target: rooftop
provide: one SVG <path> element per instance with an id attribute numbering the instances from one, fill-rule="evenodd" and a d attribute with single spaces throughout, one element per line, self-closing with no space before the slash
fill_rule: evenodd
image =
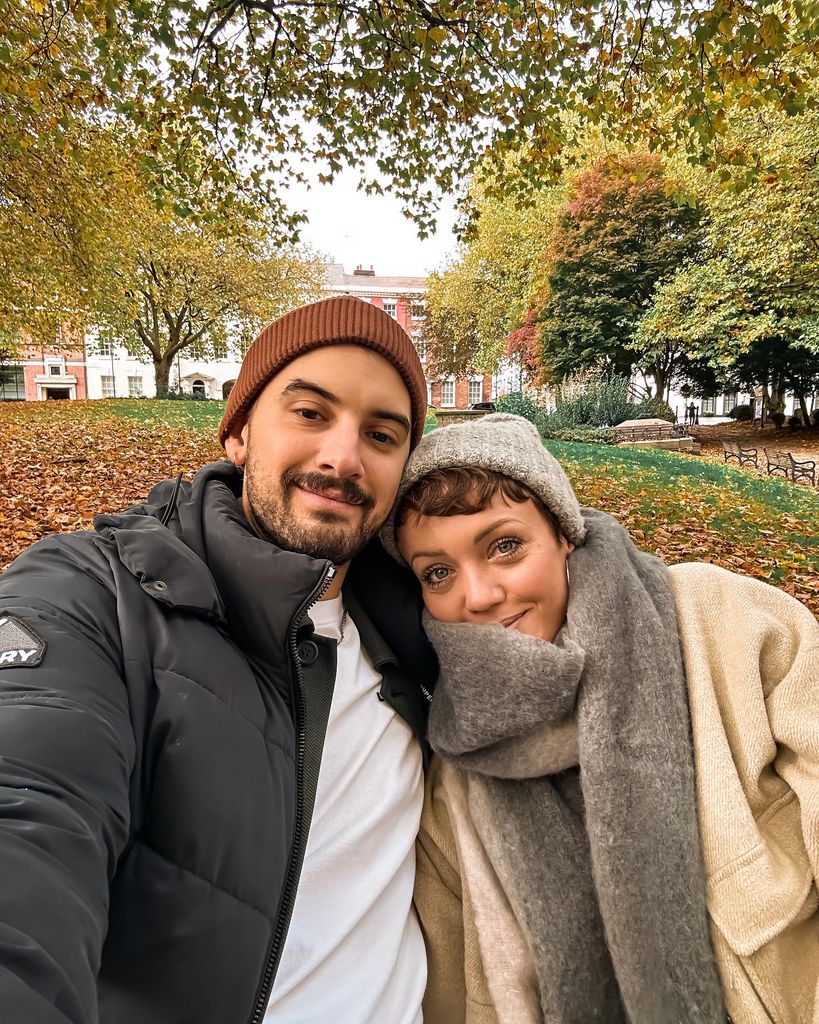
<path id="1" fill-rule="evenodd" d="M 329 263 L 325 279 L 325 288 L 329 291 L 342 294 L 352 294 L 375 295 L 387 293 L 404 294 L 419 294 L 427 291 L 427 278 L 391 275 L 377 275 L 372 267 L 359 266 L 352 274 L 346 273 L 343 265 L 339 263 Z"/>

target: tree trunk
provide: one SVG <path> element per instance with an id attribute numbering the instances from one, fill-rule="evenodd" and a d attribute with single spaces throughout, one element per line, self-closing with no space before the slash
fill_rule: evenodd
<path id="1" fill-rule="evenodd" d="M 169 388 L 169 377 L 173 361 L 173 357 L 169 357 L 166 352 L 159 358 L 153 358 L 154 365 L 156 389 L 156 394 L 158 398 L 164 397 L 168 394 Z"/>
<path id="2" fill-rule="evenodd" d="M 658 358 L 653 364 L 651 374 L 655 383 L 655 393 L 658 398 L 662 399 L 665 395 L 667 383 L 666 373 L 666 369 Z"/>
<path id="3" fill-rule="evenodd" d="M 802 416 L 804 427 L 806 428 L 810 426 L 810 416 L 804 392 L 799 392 L 795 395 L 798 399 L 800 410 Z"/>

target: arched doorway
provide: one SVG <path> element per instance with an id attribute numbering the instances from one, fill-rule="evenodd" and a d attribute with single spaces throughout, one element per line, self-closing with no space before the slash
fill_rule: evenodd
<path id="1" fill-rule="evenodd" d="M 207 396 L 206 388 L 204 382 L 200 379 L 195 379 L 192 383 L 192 394 L 203 398 Z"/>
<path id="2" fill-rule="evenodd" d="M 222 395 L 225 400 L 228 398 L 236 382 L 235 378 L 225 382 L 222 386 Z"/>

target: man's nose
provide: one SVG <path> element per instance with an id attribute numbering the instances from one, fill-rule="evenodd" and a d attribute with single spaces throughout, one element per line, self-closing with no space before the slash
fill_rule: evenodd
<path id="1" fill-rule="evenodd" d="M 317 469 L 340 478 L 356 480 L 362 477 L 364 472 L 362 461 L 362 439 L 357 424 L 338 422 L 325 432 L 317 456 Z"/>

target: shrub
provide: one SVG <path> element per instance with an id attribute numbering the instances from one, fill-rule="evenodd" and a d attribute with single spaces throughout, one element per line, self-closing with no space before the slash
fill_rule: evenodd
<path id="1" fill-rule="evenodd" d="M 545 436 L 551 439 L 584 443 L 617 444 L 617 432 L 612 428 L 593 427 L 553 428 L 547 426 Z"/>
<path id="2" fill-rule="evenodd" d="M 672 423 L 676 421 L 676 416 L 670 405 L 663 399 L 655 396 L 645 400 L 638 405 L 636 411 L 636 418 L 640 419 L 657 418 L 666 420 Z"/>
<path id="3" fill-rule="evenodd" d="M 735 406 L 729 411 L 728 416 L 733 419 L 739 421 L 749 421 L 753 419 L 753 408 L 751 404 L 740 404 Z"/>
<path id="4" fill-rule="evenodd" d="M 548 416 L 547 429 L 568 429 L 578 427 L 608 427 L 635 416 L 636 407 L 629 399 L 629 380 L 624 377 L 608 377 L 598 374 L 585 377 L 579 382 L 568 381 L 561 388 L 558 395 L 556 411 Z"/>
<path id="5" fill-rule="evenodd" d="M 786 418 L 784 412 L 775 412 L 770 414 L 769 418 L 774 425 L 777 430 L 782 429 Z"/>
<path id="6" fill-rule="evenodd" d="M 496 411 L 522 416 L 534 424 L 542 435 L 548 414 L 543 408 L 529 396 L 521 392 L 513 392 L 495 399 Z"/>
<path id="7" fill-rule="evenodd" d="M 161 400 L 196 401 L 212 401 L 207 394 L 199 392 L 188 392 L 175 388 L 170 388 L 165 392 L 157 395 L 156 397 Z"/>
<path id="8" fill-rule="evenodd" d="M 801 429 L 803 421 L 801 415 L 791 415 L 788 419 L 788 424 L 791 431 L 795 431 Z"/>

